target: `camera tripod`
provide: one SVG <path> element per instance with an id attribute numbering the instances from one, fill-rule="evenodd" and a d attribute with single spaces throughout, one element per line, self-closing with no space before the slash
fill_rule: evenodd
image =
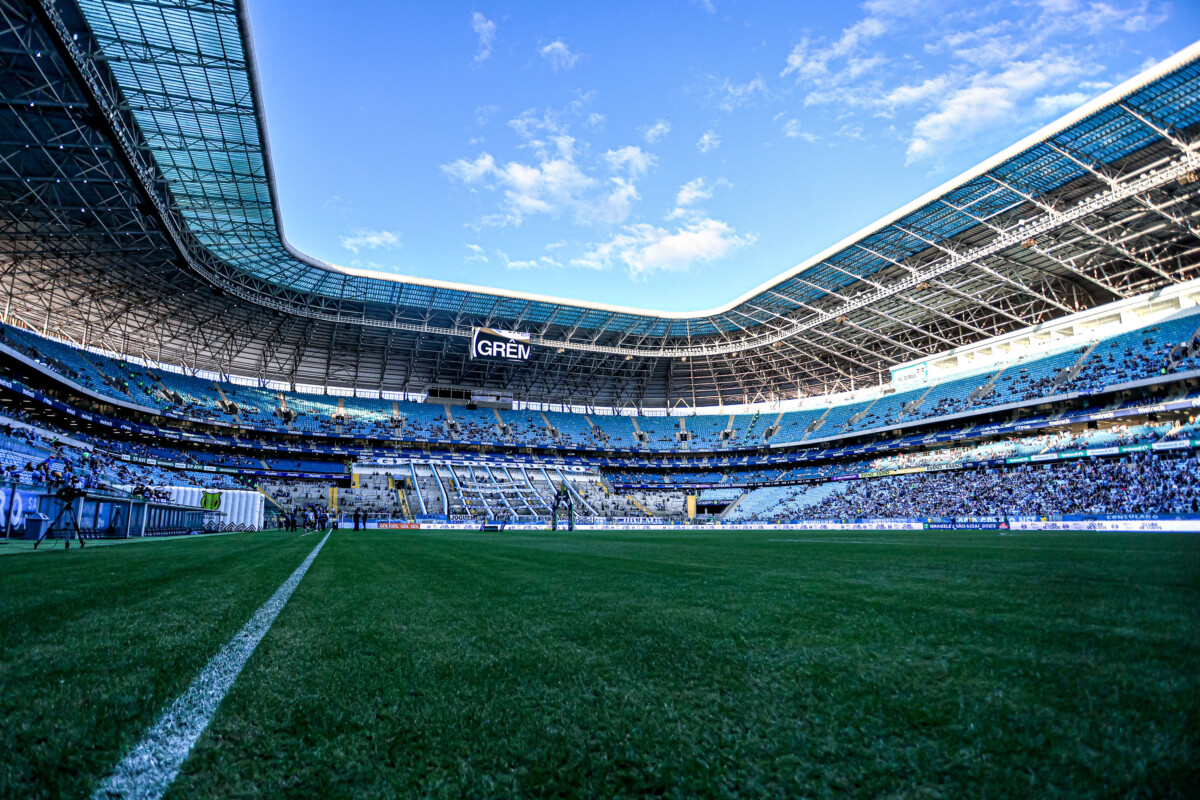
<path id="1" fill-rule="evenodd" d="M 55 495 L 63 501 L 63 506 L 39 539 L 34 544 L 34 550 L 59 526 L 60 521 L 66 514 L 66 526 L 73 531 L 81 550 L 85 546 L 76 517 L 75 508 L 75 501 L 82 497 L 84 493 L 71 490 L 61 490 Z M 64 550 L 68 550 L 70 546 L 70 532 L 64 540 Z"/>

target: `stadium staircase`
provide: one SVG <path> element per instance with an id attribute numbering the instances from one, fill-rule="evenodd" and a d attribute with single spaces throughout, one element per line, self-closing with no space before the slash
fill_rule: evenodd
<path id="1" fill-rule="evenodd" d="M 544 412 L 538 412 L 552 440 L 556 441 L 560 441 L 562 437 L 561 431 L 550 423 Z M 596 427 L 594 423 L 585 414 L 585 419 L 592 428 Z"/>
<path id="2" fill-rule="evenodd" d="M 760 416 L 760 412 L 756 411 L 750 423 L 747 427 L 746 433 L 743 439 L 743 443 L 749 442 L 751 439 Z"/>
<path id="3" fill-rule="evenodd" d="M 627 499 L 631 500 L 635 506 L 641 510 L 647 517 L 651 517 L 655 516 L 638 498 L 632 495 L 628 495 Z"/>
<path id="4" fill-rule="evenodd" d="M 406 492 L 397 487 L 393 476 L 389 475 L 388 478 L 389 487 L 396 495 L 400 506 L 403 512 L 405 519 L 411 522 L 415 520 L 415 518 L 411 511 L 410 506 L 407 499 Z"/>
<path id="5" fill-rule="evenodd" d="M 450 514 L 450 505 L 449 496 L 447 491 L 435 464 L 430 465 L 431 472 L 439 489 L 441 495 L 443 506 L 443 514 Z"/>
<path id="6" fill-rule="evenodd" d="M 834 405 L 828 405 L 821 416 L 809 424 L 806 429 L 801 441 L 805 440 L 813 433 L 819 430 L 824 424 L 826 419 L 833 409 Z"/>
<path id="7" fill-rule="evenodd" d="M 291 415 L 287 413 L 289 410 L 286 398 L 285 393 L 281 391 L 277 395 L 279 404 L 277 414 L 281 420 L 284 420 L 287 430 L 294 431 Z"/>
<path id="8" fill-rule="evenodd" d="M 240 407 L 229 399 L 218 382 L 213 382 L 212 385 L 218 395 L 221 411 L 231 414 L 240 426 L 244 422 L 240 414 Z"/>
<path id="9" fill-rule="evenodd" d="M 347 419 L 345 402 L 344 399 L 339 397 L 337 401 L 336 411 L 331 416 L 334 423 L 334 429 L 335 433 L 340 434 L 344 432 L 344 428 L 343 421 Z"/>
<path id="10" fill-rule="evenodd" d="M 157 389 L 158 396 L 170 405 L 179 406 L 183 405 L 183 397 L 176 392 L 168 388 L 156 374 L 150 373 L 151 378 Z"/>
<path id="11" fill-rule="evenodd" d="M 768 441 L 780 431 L 783 418 L 786 412 L 780 411 L 773 422 L 764 432 L 764 441 Z"/>
<path id="12" fill-rule="evenodd" d="M 584 419 L 591 428 L 594 438 L 597 438 L 607 444 L 609 443 L 610 439 L 608 432 L 594 422 L 590 417 L 590 415 L 585 414 Z"/>
<path id="13" fill-rule="evenodd" d="M 898 417 L 898 421 L 902 421 L 905 417 L 914 413 L 917 411 L 931 392 L 936 384 L 932 384 L 919 397 L 903 406 Z"/>
<path id="14" fill-rule="evenodd" d="M 989 380 L 969 393 L 966 399 L 967 407 L 971 406 L 978 400 L 985 399 L 991 395 L 995 386 L 1001 377 L 1005 372 L 1014 362 L 1010 362 L 1004 364 L 998 371 L 993 374 Z"/>
<path id="15" fill-rule="evenodd" d="M 735 511 L 735 510 L 749 494 L 746 493 L 742 493 L 717 516 L 717 521 L 723 520 L 728 516 Z"/>
<path id="16" fill-rule="evenodd" d="M 1056 375 L 1050 386 L 1050 391 L 1046 394 L 1053 394 L 1055 390 L 1066 386 L 1078 376 L 1082 370 L 1087 360 L 1100 343 L 1100 339 L 1097 339 L 1092 341 L 1076 361 L 1069 367 L 1063 369 Z"/>
<path id="17" fill-rule="evenodd" d="M 106 373 L 92 360 L 87 356 L 87 352 L 80 348 L 78 352 L 78 357 L 100 376 L 104 383 L 118 392 L 122 391 L 121 387 L 118 381 Z"/>
<path id="18" fill-rule="evenodd" d="M 263 495 L 266 500 L 272 504 L 282 512 L 285 511 L 284 507 L 271 495 L 260 486 L 256 484 L 255 487 L 256 491 Z"/>
<path id="19" fill-rule="evenodd" d="M 1200 346 L 1200 327 L 1198 327 L 1187 340 L 1181 343 L 1172 349 L 1169 360 L 1171 371 L 1175 371 L 1180 362 L 1192 356 Z"/>
<path id="20" fill-rule="evenodd" d="M 650 437 L 642 431 L 638 424 L 636 416 L 626 417 L 631 421 L 635 434 L 635 439 L 640 445 L 647 446 L 649 445 Z"/>
<path id="21" fill-rule="evenodd" d="M 497 408 L 493 407 L 492 409 L 496 422 L 496 433 L 499 438 L 504 441 L 509 441 L 510 437 L 506 434 L 507 426 L 504 422 Z"/>
<path id="22" fill-rule="evenodd" d="M 847 422 L 843 425 L 842 430 L 847 430 L 867 416 L 873 406 L 881 399 L 882 395 L 879 395 L 872 400 L 863 410 L 851 416 Z"/>

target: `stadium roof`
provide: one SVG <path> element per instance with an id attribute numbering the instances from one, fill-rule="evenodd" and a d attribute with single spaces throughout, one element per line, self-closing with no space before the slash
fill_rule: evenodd
<path id="1" fill-rule="evenodd" d="M 313 384 L 411 390 L 443 383 L 503 390 L 531 399 L 610 404 L 717 404 L 827 390 L 879 379 L 892 366 L 1093 306 L 1196 278 L 1200 103 L 1200 45 L 1193 46 L 880 221 L 720 308 L 693 314 L 654 312 L 331 267 L 294 250 L 284 239 L 244 2 L 173 0 L 39 0 L 0 3 L 3 43 L 0 256 L 9 314 L 39 328 L 134 355 L 227 372 Z M 524 367 L 470 361 L 465 339 L 477 324 L 528 331 L 536 346 L 534 359 Z"/>

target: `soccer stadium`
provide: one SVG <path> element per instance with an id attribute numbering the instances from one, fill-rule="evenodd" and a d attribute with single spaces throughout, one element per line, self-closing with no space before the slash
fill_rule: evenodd
<path id="1" fill-rule="evenodd" d="M 1077 96 L 984 160 L 838 242 L 827 235 L 817 253 L 705 311 L 651 311 L 652 293 L 630 290 L 623 304 L 560 297 L 496 285 L 326 263 L 286 239 L 250 0 L 0 0 L 0 510 L 0 742 L 2 798 L 447 797 L 590 796 L 1196 797 L 1200 776 L 1200 42 Z M 467 8 L 480 48 L 464 69 L 480 73 L 503 56 L 494 21 Z M 538 50 L 554 76 L 584 62 L 560 38 Z M 717 18 L 728 4 L 701 2 L 672 9 Z M 706 156 L 719 140 L 710 129 L 690 151 Z M 801 75 L 799 44 L 782 75 Z"/>

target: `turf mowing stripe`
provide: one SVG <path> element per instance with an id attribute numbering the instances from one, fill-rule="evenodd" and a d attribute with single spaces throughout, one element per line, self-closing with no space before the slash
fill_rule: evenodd
<path id="1" fill-rule="evenodd" d="M 304 561 L 267 601 L 255 613 L 250 620 L 209 662 L 185 693 L 181 695 L 93 793 L 92 800 L 159 800 L 177 775 L 183 763 L 242 669 L 302 579 L 329 537 L 328 532 Z"/>

